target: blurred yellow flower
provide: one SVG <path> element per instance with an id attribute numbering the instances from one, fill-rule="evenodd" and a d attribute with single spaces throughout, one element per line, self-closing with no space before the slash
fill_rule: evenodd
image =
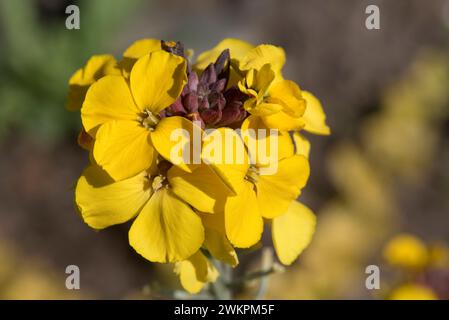
<path id="1" fill-rule="evenodd" d="M 396 236 L 388 242 L 384 249 L 383 253 L 384 257 L 389 264 L 396 266 L 412 269 L 418 269 L 424 267 L 428 263 L 429 255 L 425 244 L 421 240 L 414 236 L 409 234 L 401 234 Z"/>
<path id="2" fill-rule="evenodd" d="M 389 296 L 389 300 L 436 300 L 438 299 L 437 295 L 433 291 L 433 290 L 425 286 L 417 284 L 403 284 L 392 291 Z"/>

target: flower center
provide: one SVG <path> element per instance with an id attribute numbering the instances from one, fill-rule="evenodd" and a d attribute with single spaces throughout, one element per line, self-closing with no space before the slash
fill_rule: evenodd
<path id="1" fill-rule="evenodd" d="M 138 119 L 138 120 L 143 127 L 151 131 L 153 131 L 156 126 L 160 120 L 160 117 L 149 110 L 147 109 L 145 109 L 141 114 Z"/>
<path id="2" fill-rule="evenodd" d="M 158 175 L 153 178 L 152 186 L 153 192 L 155 192 L 164 187 L 168 185 L 168 181 L 165 176 L 161 175 Z"/>
<path id="3" fill-rule="evenodd" d="M 259 174 L 258 169 L 254 166 L 250 166 L 246 174 L 245 179 L 253 183 L 253 184 L 257 183 Z"/>

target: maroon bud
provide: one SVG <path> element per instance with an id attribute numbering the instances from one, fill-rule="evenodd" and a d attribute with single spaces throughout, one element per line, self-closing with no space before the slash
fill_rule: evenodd
<path id="1" fill-rule="evenodd" d="M 221 119 L 222 113 L 220 109 L 208 109 L 201 112 L 201 116 L 203 120 L 206 124 L 213 125 L 214 125 L 220 121 Z"/>
<path id="2" fill-rule="evenodd" d="M 218 78 L 222 78 L 219 76 L 225 73 L 226 75 L 230 65 L 230 53 L 229 49 L 225 49 L 219 56 L 216 60 L 214 64 L 215 70 L 217 75 L 219 75 Z"/>
<path id="3" fill-rule="evenodd" d="M 216 92 L 211 92 L 211 93 L 208 98 L 211 110 L 212 109 L 217 109 L 221 110 L 225 107 L 226 103 L 226 101 L 222 93 L 214 91 Z"/>
<path id="4" fill-rule="evenodd" d="M 211 63 L 203 72 L 201 75 L 200 79 L 200 83 L 203 83 L 209 85 L 217 81 L 217 75 L 215 71 L 214 65 Z"/>
<path id="5" fill-rule="evenodd" d="M 189 93 L 182 99 L 184 107 L 187 111 L 189 113 L 197 112 L 198 110 L 198 97 L 196 93 L 193 92 Z"/>
<path id="6" fill-rule="evenodd" d="M 205 98 L 201 98 L 199 101 L 198 109 L 201 111 L 209 109 L 210 105 L 209 107 L 209 102 L 206 96 Z"/>
<path id="7" fill-rule="evenodd" d="M 247 95 L 243 93 L 235 86 L 233 86 L 224 92 L 224 96 L 227 102 L 228 101 L 243 101 L 247 99 L 248 97 Z"/>
<path id="8" fill-rule="evenodd" d="M 179 98 L 171 105 L 168 108 L 171 113 L 171 114 L 178 115 L 183 115 L 187 113 L 185 109 L 181 100 L 181 97 L 177 97 Z"/>
<path id="9" fill-rule="evenodd" d="M 188 78 L 188 82 L 186 86 L 188 88 L 189 92 L 196 92 L 198 87 L 198 83 L 199 81 L 197 73 L 194 71 L 193 71 L 189 73 Z"/>
<path id="10" fill-rule="evenodd" d="M 227 79 L 221 79 L 211 85 L 211 91 L 223 92 L 225 88 L 227 83 Z"/>
<path id="11" fill-rule="evenodd" d="M 206 97 L 209 93 L 209 85 L 200 81 L 198 84 L 197 88 L 197 92 L 199 96 L 204 97 Z"/>
<path id="12" fill-rule="evenodd" d="M 227 126 L 238 123 L 245 119 L 247 115 L 246 111 L 243 108 L 243 103 L 239 101 L 234 101 L 229 103 L 228 103 L 222 112 L 222 117 L 220 122 L 219 125 L 223 126 Z"/>

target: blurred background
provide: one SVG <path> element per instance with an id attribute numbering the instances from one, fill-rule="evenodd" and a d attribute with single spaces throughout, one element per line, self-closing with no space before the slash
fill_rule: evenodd
<path id="1" fill-rule="evenodd" d="M 318 214 L 318 227 L 312 244 L 286 272 L 270 276 L 266 297 L 280 299 L 372 299 L 385 297 L 380 293 L 365 289 L 365 266 L 372 264 L 382 265 L 382 248 L 393 235 L 402 232 L 415 234 L 427 243 L 449 242 L 449 2 L 443 0 L 349 1 L 200 0 L 132 0 L 96 1 L 28 0 L 16 1 L 0 0 L 0 299 L 37 298 L 153 298 L 148 286 L 178 286 L 171 269 L 146 262 L 128 246 L 127 235 L 128 225 L 116 226 L 100 232 L 93 231 L 82 222 L 74 208 L 73 195 L 75 182 L 88 161 L 87 156 L 75 143 L 80 126 L 79 115 L 64 110 L 69 78 L 92 54 L 113 53 L 118 59 L 126 47 L 139 38 L 147 37 L 181 41 L 197 53 L 212 47 L 225 37 L 241 38 L 254 44 L 269 43 L 282 46 L 287 52 L 286 76 L 317 95 L 322 101 L 332 133 L 329 137 L 308 136 L 312 141 L 310 181 L 300 199 Z M 72 264 L 79 265 L 81 272 L 81 290 L 71 292 L 65 288 L 65 267 Z M 79 5 L 81 15 L 81 30 L 65 29 L 65 7 L 71 4 Z M 371 3 L 380 7 L 381 30 L 367 30 L 365 9 Z"/>

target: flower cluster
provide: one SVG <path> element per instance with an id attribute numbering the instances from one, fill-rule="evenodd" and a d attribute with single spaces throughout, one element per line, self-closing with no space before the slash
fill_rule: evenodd
<path id="1" fill-rule="evenodd" d="M 95 55 L 70 78 L 67 109 L 80 112 L 83 126 L 77 142 L 90 153 L 90 164 L 83 172 L 76 185 L 75 201 L 82 218 L 92 228 L 99 229 L 133 220 L 129 233 L 129 242 L 136 252 L 151 262 L 174 263 L 184 289 L 192 293 L 200 291 L 206 283 L 215 281 L 218 275 L 212 258 L 235 267 L 239 263 L 235 248 L 249 248 L 260 242 L 264 225 L 271 226 L 273 244 L 279 260 L 286 265 L 290 265 L 310 242 L 315 228 L 315 217 L 311 210 L 296 200 L 309 177 L 309 142 L 300 132 L 305 130 L 315 134 L 330 134 L 321 104 L 311 93 L 301 90 L 295 82 L 283 78 L 282 71 L 285 61 L 283 48 L 266 44 L 255 46 L 236 39 L 226 39 L 210 50 L 202 53 L 194 60 L 191 53 L 178 42 L 144 39 L 135 42 L 125 51 L 120 62 L 110 55 Z M 181 141 L 173 135 L 181 132 Z M 241 134 L 248 131 L 256 134 Z"/>

